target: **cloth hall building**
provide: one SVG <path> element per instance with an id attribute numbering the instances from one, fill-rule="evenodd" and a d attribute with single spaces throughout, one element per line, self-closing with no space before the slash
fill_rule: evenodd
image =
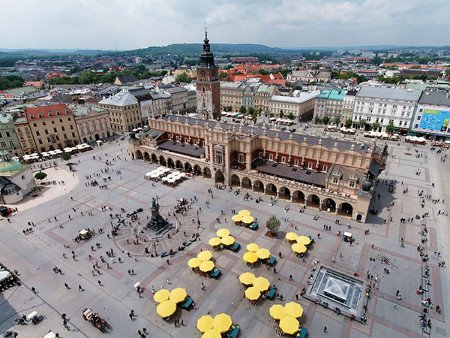
<path id="1" fill-rule="evenodd" d="M 301 207 L 314 208 L 364 222 L 368 214 L 373 194 L 373 183 L 385 164 L 387 155 L 387 146 L 380 147 L 375 143 L 356 143 L 270 129 L 264 126 L 245 126 L 226 123 L 219 121 L 175 115 L 168 115 L 158 118 L 149 118 L 149 128 L 138 134 L 130 133 L 129 152 L 133 159 L 150 162 L 202 176 L 218 184 L 233 186 L 285 200 Z M 203 77 L 202 84 L 206 81 Z"/>

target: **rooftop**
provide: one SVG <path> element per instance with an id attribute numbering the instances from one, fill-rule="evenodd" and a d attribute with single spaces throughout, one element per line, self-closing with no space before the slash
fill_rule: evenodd
<path id="1" fill-rule="evenodd" d="M 132 95 L 127 89 L 123 89 L 123 90 L 116 94 L 108 98 L 104 99 L 99 102 L 101 104 L 117 106 L 121 106 L 121 107 L 135 104 L 139 103 L 135 96 Z"/>
<path id="2" fill-rule="evenodd" d="M 222 122 L 214 121 L 206 121 L 202 119 L 195 118 L 176 115 L 165 115 L 167 116 L 161 118 L 161 119 L 173 122 L 186 123 L 190 125 L 197 125 L 206 127 L 212 129 L 218 128 L 222 130 L 230 132 L 247 134 L 255 136 L 258 135 L 265 135 L 270 138 L 278 138 L 281 140 L 286 140 L 291 139 L 298 143 L 304 142 L 310 145 L 321 145 L 321 146 L 329 149 L 336 148 L 340 151 L 354 151 L 358 153 L 364 154 L 369 152 L 370 145 L 362 142 L 356 143 L 349 141 L 341 140 L 337 140 L 330 138 L 323 138 L 306 134 L 294 133 L 278 130 L 266 129 L 254 126 L 239 126 Z"/>
<path id="3" fill-rule="evenodd" d="M 59 116 L 72 115 L 72 112 L 68 106 L 64 104 L 56 104 L 54 105 L 49 105 L 37 107 L 29 108 L 25 109 L 25 116 L 28 121 L 35 119 L 49 118 L 50 117 Z"/>
<path id="4" fill-rule="evenodd" d="M 356 96 L 358 97 L 377 98 L 393 100 L 411 101 L 416 102 L 418 101 L 422 92 L 421 90 L 408 89 L 387 87 L 381 87 L 363 86 L 359 91 Z"/>
<path id="5" fill-rule="evenodd" d="M 204 154 L 204 147 L 201 147 L 193 145 L 183 143 L 169 140 L 167 140 L 158 144 L 158 148 L 181 154 L 190 156 L 198 158 L 200 158 L 205 155 Z"/>
<path id="6" fill-rule="evenodd" d="M 321 93 L 318 91 L 314 91 L 312 92 L 301 92 L 298 97 L 281 96 L 277 95 L 272 96 L 271 101 L 280 102 L 285 102 L 301 104 L 318 96 Z"/>
<path id="7" fill-rule="evenodd" d="M 423 104 L 427 104 L 434 105 L 450 107 L 450 90 L 449 90 L 428 89 L 424 90 L 419 100 L 419 103 Z"/>
<path id="8" fill-rule="evenodd" d="M 317 98 L 333 100 L 337 100 L 342 101 L 344 98 L 347 92 L 344 90 L 343 89 L 339 90 L 332 89 L 330 90 L 326 89 L 328 90 L 322 90 L 320 94 Z"/>
<path id="9" fill-rule="evenodd" d="M 299 182 L 305 183 L 312 184 L 316 186 L 324 187 L 327 173 L 317 172 L 310 170 L 306 169 L 302 169 L 298 167 L 293 167 L 282 163 L 278 163 L 266 160 L 256 159 L 253 163 L 252 167 L 261 172 L 268 175 L 275 176 L 292 180 Z"/>

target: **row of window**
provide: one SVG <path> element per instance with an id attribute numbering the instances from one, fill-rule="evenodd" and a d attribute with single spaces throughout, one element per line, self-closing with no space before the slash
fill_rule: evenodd
<path id="1" fill-rule="evenodd" d="M 7 146 L 7 145 L 6 141 L 2 141 L 1 140 L 0 145 L 2 148 L 6 148 Z M 13 141 L 9 141 L 9 147 L 14 148 L 15 146 Z"/>
<path id="2" fill-rule="evenodd" d="M 60 139 L 58 135 L 52 135 L 51 137 L 47 137 L 47 142 L 49 143 L 53 143 L 56 141 L 54 140 L 59 141 Z M 43 139 L 39 138 L 38 137 L 38 143 L 40 144 L 44 144 Z M 67 134 L 63 134 L 63 137 L 66 141 L 68 138 Z M 74 138 L 76 137 L 75 133 L 72 133 L 72 137 Z"/>
<path id="3" fill-rule="evenodd" d="M 49 111 L 51 112 L 47 112 L 47 114 L 49 117 L 54 116 L 53 113 L 54 112 Z M 35 115 L 33 114 L 29 114 L 30 119 L 35 119 Z M 43 114 L 42 113 L 38 113 L 37 116 L 38 118 L 42 118 L 43 116 Z M 56 115 L 61 115 L 60 111 L 56 111 L 55 114 Z M 68 113 L 68 111 L 66 110 L 63 111 L 66 113 Z"/>
<path id="4" fill-rule="evenodd" d="M 5 132 L 6 136 L 7 137 L 11 137 L 10 133 L 9 132 Z M 1 132 L 0 134 L 0 138 L 4 137 L 3 136 Z"/>

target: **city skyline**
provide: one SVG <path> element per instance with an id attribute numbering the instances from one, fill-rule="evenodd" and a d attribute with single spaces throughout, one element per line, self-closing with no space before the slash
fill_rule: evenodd
<path id="1" fill-rule="evenodd" d="M 21 20 L 19 26 L 16 15 L 5 16 L 0 24 L 0 30 L 14 32 L 5 34 L 0 48 L 19 49 L 87 49 L 124 50 L 166 45 L 173 43 L 200 43 L 205 21 L 212 41 L 216 43 L 250 43 L 289 48 L 316 47 L 338 47 L 378 45 L 424 45 L 429 46 L 450 44 L 446 31 L 450 31 L 450 23 L 444 19 L 450 15 L 450 4 L 442 0 L 416 0 L 391 2 L 387 0 L 358 0 L 336 1 L 330 0 L 310 1 L 306 0 L 252 1 L 245 2 L 216 0 L 205 3 L 196 0 L 186 3 L 180 0 L 161 1 L 157 0 L 137 0 L 130 3 L 120 0 L 107 1 L 101 0 L 92 1 L 80 0 L 62 3 L 51 0 L 38 1 L 26 0 L 19 3 L 9 0 L 4 0 L 3 7 L 7 12 L 20 14 Z"/>

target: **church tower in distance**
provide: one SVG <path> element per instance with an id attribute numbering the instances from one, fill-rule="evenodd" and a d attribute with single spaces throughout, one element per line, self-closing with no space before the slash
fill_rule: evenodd
<path id="1" fill-rule="evenodd" d="M 200 63 L 197 69 L 197 79 L 196 83 L 197 99 L 197 113 L 205 119 L 214 119 L 219 120 L 221 116 L 220 103 L 220 88 L 219 69 L 214 62 L 214 57 L 211 51 L 206 29 L 205 30 L 205 37 L 202 52 L 200 58 Z"/>

